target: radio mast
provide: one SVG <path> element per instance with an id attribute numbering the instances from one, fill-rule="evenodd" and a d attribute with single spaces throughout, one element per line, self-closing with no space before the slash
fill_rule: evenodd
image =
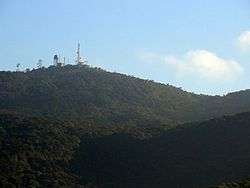
<path id="1" fill-rule="evenodd" d="M 80 52 L 80 44 L 78 41 L 77 50 L 77 54 L 76 61 L 77 65 L 80 65 L 81 67 L 84 63 L 88 63 L 87 62 L 84 58 L 81 57 Z"/>

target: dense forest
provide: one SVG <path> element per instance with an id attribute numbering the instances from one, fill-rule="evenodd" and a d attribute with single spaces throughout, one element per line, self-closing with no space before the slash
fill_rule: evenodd
<path id="1" fill-rule="evenodd" d="M 250 91 L 246 90 L 222 96 L 213 96 L 199 95 L 186 92 L 179 88 L 116 73 L 112 73 L 96 68 L 92 68 L 86 65 L 81 67 L 68 65 L 64 67 L 55 67 L 43 68 L 26 72 L 0 72 L 0 187 L 74 187 L 93 188 L 160 187 L 182 188 L 213 187 L 219 188 L 238 187 L 247 187 L 250 183 L 247 179 L 250 175 L 250 149 L 247 144 L 250 140 Z"/>
<path id="2" fill-rule="evenodd" d="M 77 181 L 77 177 L 66 170 L 68 163 L 71 159 L 74 151 L 78 146 L 80 141 L 76 136 L 67 131 L 69 128 L 65 125 L 61 123 L 49 121 L 49 122 L 43 119 L 26 119 L 17 115 L 1 114 L 0 119 L 0 123 L 1 127 L 0 132 L 1 137 L 0 164 L 1 168 L 0 181 L 0 187 L 52 187 L 69 186 L 73 187 Z"/>
<path id="3" fill-rule="evenodd" d="M 35 118 L 26 118 L 13 114 L 0 114 L 0 121 L 1 128 L 0 133 L 1 137 L 0 164 L 1 168 L 0 177 L 1 187 L 98 187 L 183 187 L 187 188 L 202 187 L 209 187 L 224 182 L 236 181 L 249 177 L 250 149 L 246 143 L 250 143 L 250 113 L 244 113 L 233 116 L 229 116 L 211 120 L 201 123 L 194 123 L 163 131 L 146 129 L 139 129 L 135 127 L 133 131 L 120 130 L 120 132 L 100 127 L 95 129 L 87 128 L 83 125 L 76 125 L 72 123 Z M 154 132 L 155 136 L 140 137 L 143 132 Z"/>
<path id="4" fill-rule="evenodd" d="M 214 186 L 210 188 L 249 188 L 250 186 L 250 179 L 246 179 L 246 180 L 232 182 L 222 183 L 222 184 L 218 186 Z"/>
<path id="5" fill-rule="evenodd" d="M 223 97 L 215 96 L 214 97 L 189 93 L 170 85 L 166 85 L 121 74 L 107 72 L 97 68 L 91 68 L 86 65 L 82 67 L 68 65 L 64 67 L 54 67 L 39 69 L 24 73 L 22 72 L 0 72 L 0 109 L 37 117 L 46 117 L 79 122 L 81 121 L 100 125 L 135 126 L 154 126 L 158 124 L 165 125 L 165 127 L 174 126 L 180 123 L 203 120 L 221 116 L 227 114 L 233 114 L 248 111 L 250 111 L 250 91 L 248 90 L 230 94 Z"/>
<path id="6" fill-rule="evenodd" d="M 187 188 L 192 187 L 206 187 L 209 185 L 215 185 L 219 182 L 223 182 L 233 180 L 239 180 L 249 176 L 250 149 L 247 144 L 250 140 L 250 113 L 242 114 L 210 120 L 202 123 L 195 123 L 164 132 L 159 136 L 148 139 L 141 140 L 134 138 L 127 134 L 115 134 L 88 140 L 82 141 L 79 149 L 76 153 L 76 160 L 85 154 L 87 163 L 77 161 L 75 166 L 78 170 L 80 175 L 88 174 L 88 177 L 98 177 L 103 187 L 183 187 Z"/>

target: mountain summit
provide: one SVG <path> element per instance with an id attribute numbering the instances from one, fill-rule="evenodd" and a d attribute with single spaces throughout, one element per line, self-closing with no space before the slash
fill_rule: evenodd
<path id="1" fill-rule="evenodd" d="M 199 121 L 231 114 L 250 111 L 250 90 L 233 93 L 222 97 L 218 96 L 213 96 L 199 95 L 187 92 L 170 85 L 166 85 L 121 74 L 108 72 L 98 68 L 91 68 L 87 65 L 81 66 L 76 66 L 68 65 L 64 67 L 53 67 L 39 69 L 28 72 L 0 72 L 0 107 L 1 111 L 8 111 L 35 117 L 43 117 L 56 118 L 62 120 L 87 122 L 106 126 L 110 125 L 139 126 L 153 126 L 157 124 L 169 127 L 182 123 L 194 121 Z"/>

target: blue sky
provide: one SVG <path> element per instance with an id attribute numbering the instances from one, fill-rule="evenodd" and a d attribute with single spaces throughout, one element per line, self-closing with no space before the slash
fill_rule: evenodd
<path id="1" fill-rule="evenodd" d="M 59 53 L 73 64 L 77 40 L 82 43 L 82 52 L 87 58 L 90 65 L 99 66 L 107 70 L 119 72 L 174 85 L 196 93 L 221 94 L 242 89 L 250 88 L 250 52 L 249 48 L 250 26 L 250 0 L 191 0 L 187 1 L 179 0 L 156 0 L 152 1 L 140 0 L 107 0 L 103 1 L 91 0 L 41 0 L 0 0 L 0 70 L 15 70 L 15 65 L 20 62 L 23 69 L 36 67 L 37 60 L 41 58 L 45 66 L 49 66 L 52 62 L 53 53 Z"/>

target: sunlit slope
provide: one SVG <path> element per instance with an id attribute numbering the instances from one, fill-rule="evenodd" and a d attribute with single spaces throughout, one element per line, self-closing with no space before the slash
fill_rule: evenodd
<path id="1" fill-rule="evenodd" d="M 73 66 L 60 67 L 53 67 L 35 70 L 26 73 L 20 72 L 0 72 L 0 110 L 22 113 L 26 115 L 57 118 L 64 120 L 83 121 L 91 123 L 97 123 L 101 125 L 124 125 L 147 126 L 158 124 L 172 126 L 179 123 L 203 120 L 227 114 L 232 114 L 250 110 L 250 91 L 245 91 L 231 94 L 225 97 L 198 95 L 186 92 L 178 88 L 168 85 L 161 84 L 121 74 L 107 72 L 96 68 Z"/>

